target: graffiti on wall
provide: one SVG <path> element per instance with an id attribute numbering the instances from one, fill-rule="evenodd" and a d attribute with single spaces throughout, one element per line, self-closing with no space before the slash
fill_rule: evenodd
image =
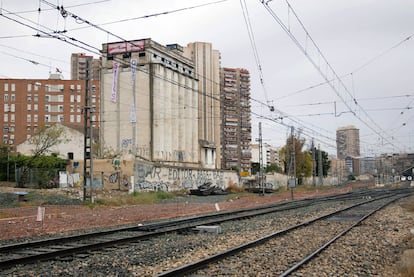
<path id="1" fill-rule="evenodd" d="M 162 167 L 150 164 L 137 162 L 135 165 L 135 190 L 164 190 L 168 191 L 195 188 L 208 182 L 209 182 L 218 187 L 223 188 L 225 187 L 224 178 L 224 172 L 221 170 L 203 170 L 182 168 Z"/>
<path id="2" fill-rule="evenodd" d="M 150 148 L 146 146 L 141 146 L 135 145 L 135 149 L 134 150 L 136 155 L 138 156 L 145 157 L 149 157 L 150 155 Z M 121 141 L 121 146 L 124 150 L 131 149 L 134 147 L 132 138 L 123 138 Z"/>
<path id="3" fill-rule="evenodd" d="M 125 148 L 129 148 L 127 147 L 132 146 L 132 142 L 133 143 L 131 138 L 127 139 L 122 139 L 121 144 L 122 147 Z"/>
<path id="4" fill-rule="evenodd" d="M 109 178 L 109 182 L 112 183 L 116 183 L 118 181 L 118 177 L 119 173 L 117 172 L 110 174 Z"/>

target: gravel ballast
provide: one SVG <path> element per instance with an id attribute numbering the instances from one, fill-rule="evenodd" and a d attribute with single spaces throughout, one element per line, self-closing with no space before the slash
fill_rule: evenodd
<path id="1" fill-rule="evenodd" d="M 197 234 L 193 233 L 183 234 L 174 233 L 141 243 L 131 244 L 76 256 L 32 265 L 19 266 L 0 273 L 7 276 L 154 276 L 164 270 L 173 268 L 214 254 L 252 239 L 287 227 L 302 221 L 339 208 L 340 202 L 335 205 L 329 205 L 325 204 L 321 207 L 308 208 L 263 216 L 255 219 L 224 223 L 220 225 L 224 233 L 218 234 Z M 409 231 L 413 223 L 413 215 L 403 208 L 400 201 L 379 212 L 358 227 L 340 242 L 343 248 L 328 248 L 327 254 L 311 262 L 308 267 L 304 267 L 296 276 L 398 276 L 399 261 L 410 235 Z M 249 258 L 227 264 L 224 276 L 240 276 L 240 271 L 245 276 L 275 276 L 277 260 L 283 258 L 276 255 L 274 247 L 261 249 L 261 253 L 268 253 L 273 260 L 272 265 L 264 266 L 257 254 L 252 253 Z M 304 245 L 310 238 L 318 237 L 318 234 L 309 234 L 305 236 L 298 236 L 297 240 L 303 240 Z M 296 246 L 290 246 L 289 241 L 285 241 L 281 247 L 287 248 L 292 247 L 292 252 L 297 251 Z M 215 276 L 213 267 L 205 272 L 208 276 Z M 312 263 L 316 264 L 317 271 L 312 271 L 316 268 Z"/>

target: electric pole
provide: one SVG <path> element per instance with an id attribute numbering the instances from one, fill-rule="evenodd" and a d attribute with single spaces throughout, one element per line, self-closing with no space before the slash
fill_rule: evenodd
<path id="1" fill-rule="evenodd" d="M 315 160 L 316 152 L 315 154 L 316 150 L 316 149 L 314 145 L 314 140 L 312 137 L 312 146 L 311 144 L 312 152 L 312 182 L 313 186 L 316 186 L 316 178 L 315 180 L 316 172 L 316 158 Z"/>
<path id="2" fill-rule="evenodd" d="M 320 148 L 320 144 L 318 144 L 319 155 L 318 156 L 318 161 L 319 169 L 318 167 L 319 183 L 321 185 L 323 185 L 323 169 L 322 158 L 322 154 Z"/>
<path id="3" fill-rule="evenodd" d="M 264 175 L 263 170 L 263 150 L 262 137 L 262 133 L 261 122 L 259 122 L 259 140 L 258 138 L 259 144 L 259 176 L 260 188 L 262 189 L 262 193 L 264 196 L 265 192 L 265 191 L 263 179 Z"/>
<path id="4" fill-rule="evenodd" d="M 85 86 L 84 109 L 84 159 L 83 182 L 83 201 L 87 200 L 86 199 L 88 178 L 89 179 L 90 191 L 90 195 L 91 203 L 93 203 L 93 166 L 92 155 L 93 125 L 92 115 L 93 109 L 90 105 L 92 103 L 91 99 L 90 90 L 90 63 L 88 59 L 86 62 L 86 75 Z"/>
<path id="5" fill-rule="evenodd" d="M 291 197 L 292 201 L 294 199 L 293 192 L 293 188 L 296 187 L 296 163 L 295 159 L 296 155 L 295 151 L 295 141 L 294 132 L 294 128 L 292 125 L 291 130 L 291 148 L 289 164 L 288 173 L 289 178 L 288 181 L 288 187 L 290 188 L 291 192 Z"/>

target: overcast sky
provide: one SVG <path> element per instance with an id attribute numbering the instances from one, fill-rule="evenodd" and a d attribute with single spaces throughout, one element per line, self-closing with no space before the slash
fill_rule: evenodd
<path id="1" fill-rule="evenodd" d="M 291 10 L 285 0 L 267 1 L 267 6 L 258 0 L 176 0 L 102 1 L 98 0 L 80 1 L 71 0 L 49 1 L 52 5 L 63 5 L 70 12 L 113 33 L 116 37 L 72 18 L 64 17 L 44 1 L 32 0 L 1 0 L 0 31 L 0 78 L 38 78 L 47 79 L 50 71 L 62 70 L 65 78 L 70 78 L 70 53 L 81 52 L 97 56 L 97 50 L 90 51 L 76 47 L 57 39 L 34 36 L 43 32 L 66 31 L 66 40 L 82 44 L 88 49 L 101 49 L 102 43 L 117 41 L 121 38 L 128 40 L 150 38 L 162 44 L 177 43 L 185 46 L 188 42 L 200 41 L 211 42 L 214 49 L 220 50 L 222 67 L 239 67 L 249 69 L 251 76 L 252 119 L 253 141 L 258 137 L 258 123 L 262 122 L 263 141 L 275 146 L 283 146 L 292 126 L 310 144 L 312 136 L 323 150 L 335 155 L 335 133 L 338 127 L 352 125 L 360 129 L 361 145 L 361 154 L 365 156 L 388 152 L 414 152 L 414 90 L 414 41 L 414 1 L 400 0 L 313 0 L 290 0 Z M 251 23 L 254 48 L 249 37 L 246 19 Z M 335 77 L 335 73 L 342 78 L 331 82 L 331 86 L 322 83 Z M 280 19 L 282 24 L 292 33 L 290 37 L 276 19 Z M 308 32 L 307 36 L 295 15 L 295 13 Z M 23 23 L 41 31 L 34 30 L 15 21 Z M 275 107 L 274 113 L 269 110 L 270 105 Z M 258 63 L 263 77 L 261 83 Z M 254 47 L 259 58 L 255 60 Z M 311 41 L 318 45 L 319 53 Z M 159 16 L 144 17 L 155 14 Z M 63 38 L 62 34 L 54 34 Z"/>

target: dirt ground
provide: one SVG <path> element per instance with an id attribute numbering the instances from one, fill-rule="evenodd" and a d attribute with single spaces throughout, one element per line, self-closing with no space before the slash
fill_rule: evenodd
<path id="1" fill-rule="evenodd" d="M 14 208 L 8 208 L 0 209 L 0 240 L 4 240 L 50 234 L 60 234 L 78 230 L 89 229 L 99 227 L 129 224 L 144 224 L 149 221 L 187 216 L 204 213 L 210 213 L 225 210 L 231 210 L 267 204 L 274 202 L 289 200 L 291 196 L 290 192 L 267 194 L 264 196 L 255 195 L 227 200 L 217 203 L 206 201 L 202 203 L 190 203 L 182 199 L 177 199 L 177 202 L 161 204 L 120 206 L 106 207 L 91 207 L 84 205 L 63 205 L 45 206 L 41 207 L 37 206 L 26 206 Z M 294 194 L 295 199 L 308 197 L 347 192 L 350 188 L 343 189 L 319 190 Z M 12 192 L 19 189 L 9 187 L 1 187 L 0 192 Z"/>

